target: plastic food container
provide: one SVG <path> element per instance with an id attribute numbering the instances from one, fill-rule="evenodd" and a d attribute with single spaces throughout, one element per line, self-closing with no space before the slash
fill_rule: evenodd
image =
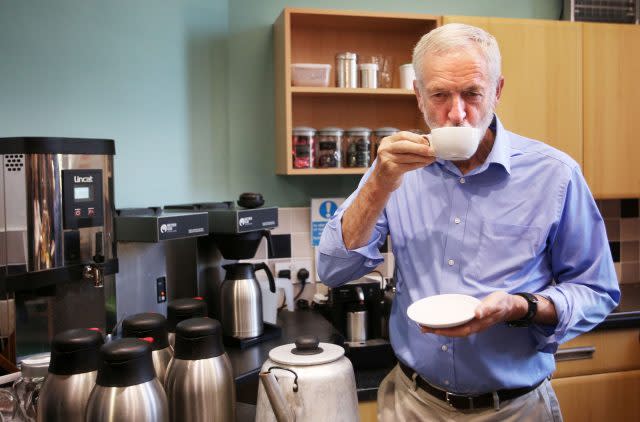
<path id="1" fill-rule="evenodd" d="M 331 70 L 331 64 L 326 64 L 298 63 L 291 64 L 291 70 L 292 86 L 308 86 L 327 87 L 329 84 L 329 78 Z"/>

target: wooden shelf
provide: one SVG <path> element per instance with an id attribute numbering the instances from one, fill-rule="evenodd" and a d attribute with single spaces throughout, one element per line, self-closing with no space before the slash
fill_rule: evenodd
<path id="1" fill-rule="evenodd" d="M 287 174 L 290 175 L 303 175 L 307 176 L 322 175 L 364 175 L 369 168 L 366 168 L 325 168 L 303 169 L 296 169 L 292 168 Z"/>
<path id="2" fill-rule="evenodd" d="M 391 97 L 395 96 L 404 97 L 409 97 L 413 98 L 415 95 L 412 90 L 408 90 L 396 88 L 379 88 L 375 89 L 365 88 L 348 88 L 326 87 L 291 87 L 291 93 L 296 96 L 311 96 L 326 95 L 349 96 L 387 96 Z"/>
<path id="3" fill-rule="evenodd" d="M 421 36 L 440 25 L 441 18 L 429 15 L 285 8 L 274 24 L 275 102 L 276 110 L 276 173 L 287 175 L 322 175 L 365 174 L 365 168 L 311 169 L 294 169 L 292 165 L 292 128 L 296 126 L 308 126 L 318 129 L 329 126 L 347 129 L 351 127 L 362 126 L 372 129 L 388 126 L 405 129 L 425 128 L 413 91 L 399 88 L 399 66 L 411 62 L 412 49 Z M 384 56 L 391 64 L 390 88 L 367 89 L 361 88 L 335 88 L 335 55 L 344 51 L 356 52 L 359 62 L 366 63 L 376 56 Z M 328 87 L 307 87 L 291 86 L 291 63 L 324 63 L 333 65 Z"/>

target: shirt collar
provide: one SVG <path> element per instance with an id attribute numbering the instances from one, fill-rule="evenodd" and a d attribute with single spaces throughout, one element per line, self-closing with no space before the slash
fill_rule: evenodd
<path id="1" fill-rule="evenodd" d="M 469 175 L 477 174 L 482 172 L 487 169 L 490 165 L 494 163 L 503 167 L 508 174 L 511 174 L 510 160 L 511 152 L 509 135 L 495 113 L 489 128 L 494 133 L 495 137 L 492 149 L 483 164 L 472 171 Z M 454 164 L 446 160 L 438 159 L 435 161 L 446 168 L 455 168 Z"/>

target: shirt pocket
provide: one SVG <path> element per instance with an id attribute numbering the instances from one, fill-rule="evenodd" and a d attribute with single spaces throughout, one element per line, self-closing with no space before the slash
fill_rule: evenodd
<path id="1" fill-rule="evenodd" d="M 471 266 L 470 276 L 472 281 L 500 288 L 505 288 L 517 281 L 521 281 L 531 269 L 533 263 L 538 255 L 538 250 L 540 246 L 541 228 L 534 226 L 514 225 L 484 221 L 481 228 L 475 259 Z"/>

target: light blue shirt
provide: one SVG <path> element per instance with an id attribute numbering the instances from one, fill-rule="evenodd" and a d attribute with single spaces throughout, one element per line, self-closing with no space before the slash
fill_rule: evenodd
<path id="1" fill-rule="evenodd" d="M 547 145 L 507 131 L 496 118 L 496 139 L 485 163 L 464 176 L 451 162 L 439 160 L 431 165 L 405 174 L 401 186 L 392 193 L 367 245 L 354 250 L 346 250 L 342 236 L 341 218 L 372 171 L 365 174 L 358 188 L 339 209 L 324 229 L 318 250 L 317 271 L 322 282 L 334 287 L 367 274 L 384 260 L 379 249 L 389 233 L 396 266 L 397 293 L 392 307 L 389 332 L 392 345 L 398 358 L 435 386 L 459 394 L 474 394 L 533 385 L 551 374 L 556 369 L 553 355 L 559 344 L 589 330 L 602 321 L 619 302 L 620 293 L 603 221 L 577 163 L 567 155 Z M 411 303 L 427 296 L 449 293 L 468 294 L 480 299 L 497 290 L 538 293 L 554 303 L 559 321 L 556 326 L 533 325 L 525 328 L 511 328 L 502 323 L 465 338 L 453 338 L 421 333 L 416 323 L 407 318 L 406 311 Z"/>

